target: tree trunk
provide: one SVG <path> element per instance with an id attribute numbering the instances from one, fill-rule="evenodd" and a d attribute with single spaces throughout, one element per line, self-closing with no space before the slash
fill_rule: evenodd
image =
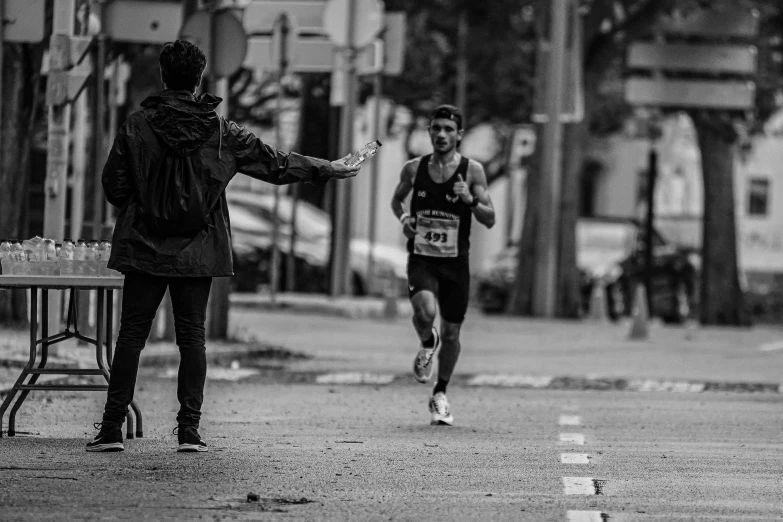
<path id="1" fill-rule="evenodd" d="M 35 67 L 27 45 L 4 43 L 3 48 L 4 53 L 3 66 L 3 80 L 0 93 L 3 97 L 3 113 L 0 117 L 2 158 L 0 168 L 0 207 L 0 238 L 19 239 L 23 231 L 23 212 L 29 173 L 28 171 L 30 148 L 31 121 L 36 93 L 31 88 L 34 83 Z M 26 320 L 26 293 L 22 291 L 0 291 L 0 323 L 17 323 Z"/>
<path id="2" fill-rule="evenodd" d="M 737 259 L 737 242 L 734 188 L 734 157 L 736 134 L 729 122 L 721 120 L 716 113 L 698 113 L 692 115 L 698 135 L 698 141 L 702 159 L 704 191 L 703 250 L 700 305 L 702 325 L 749 325 L 749 320 L 739 282 L 739 273 Z"/>
<path id="3" fill-rule="evenodd" d="M 584 161 L 584 151 L 586 140 L 586 125 L 582 122 L 565 125 L 564 130 L 564 142 L 563 175 L 561 187 L 561 193 L 558 256 L 557 293 L 557 303 L 556 316 L 563 318 L 578 318 L 580 314 L 580 301 L 579 274 L 577 264 L 576 239 L 576 226 L 579 215 L 580 177 Z"/>
<path id="4" fill-rule="evenodd" d="M 517 316 L 527 316 L 532 315 L 534 269 L 535 265 L 536 244 L 535 240 L 539 224 L 540 202 L 539 194 L 541 181 L 541 147 L 537 147 L 530 162 L 524 187 L 525 193 L 519 196 L 526 198 L 525 211 L 522 234 L 519 245 L 517 268 L 510 294 L 506 304 L 506 314 Z M 541 135 L 541 125 L 536 128 L 536 134 Z"/>

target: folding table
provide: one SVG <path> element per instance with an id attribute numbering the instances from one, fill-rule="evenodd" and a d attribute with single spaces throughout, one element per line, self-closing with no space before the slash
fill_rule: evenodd
<path id="1" fill-rule="evenodd" d="M 113 351 L 113 291 L 123 288 L 124 276 L 97 277 L 93 276 L 64 276 L 0 275 L 0 289 L 30 289 L 30 308 L 29 359 L 9 394 L 0 406 L 0 437 L 2 437 L 3 416 L 15 397 L 20 394 L 9 414 L 8 436 L 15 436 L 15 415 L 31 390 L 43 390 L 107 391 Z M 76 339 L 95 346 L 96 368 L 89 369 L 72 367 L 60 368 L 46 368 L 49 347 L 69 339 Z M 97 290 L 96 313 L 96 334 L 94 339 L 79 333 L 76 290 Z M 65 330 L 50 336 L 48 320 L 48 290 L 68 290 L 70 294 Z M 39 375 L 53 375 L 93 375 L 103 376 L 107 384 L 37 384 Z M 136 421 L 135 437 L 143 438 L 142 414 L 134 400 L 127 416 L 127 439 L 134 438 L 134 414 Z M 41 291 L 40 318 L 38 314 L 38 290 Z M 40 360 L 36 366 L 39 345 L 40 347 Z M 40 323 L 41 337 L 38 339 L 38 327 Z"/>

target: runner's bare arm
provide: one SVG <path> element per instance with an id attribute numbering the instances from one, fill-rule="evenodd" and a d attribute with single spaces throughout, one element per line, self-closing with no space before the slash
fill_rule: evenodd
<path id="1" fill-rule="evenodd" d="M 419 157 L 405 163 L 402 169 L 400 177 L 400 181 L 395 189 L 391 202 L 391 207 L 393 212 L 398 219 L 406 212 L 404 206 L 404 201 L 413 189 L 414 178 L 418 167 Z"/>
<path id="2" fill-rule="evenodd" d="M 489 195 L 486 175 L 483 166 L 478 162 L 474 160 L 470 160 L 467 176 L 467 181 L 473 196 L 478 199 L 479 203 L 471 209 L 478 222 L 491 229 L 495 223 L 495 211 Z"/>

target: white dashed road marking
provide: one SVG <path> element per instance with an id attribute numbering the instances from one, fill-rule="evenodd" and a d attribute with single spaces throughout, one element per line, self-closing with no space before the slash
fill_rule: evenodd
<path id="1" fill-rule="evenodd" d="M 776 351 L 783 350 L 783 341 L 774 341 L 770 342 L 764 343 L 759 346 L 759 350 L 766 352 Z"/>
<path id="2" fill-rule="evenodd" d="M 575 433 L 561 433 L 559 436 L 559 440 L 561 444 L 585 445 L 585 439 L 583 434 Z"/>
<path id="3" fill-rule="evenodd" d="M 589 464 L 589 454 L 561 453 L 561 463 L 568 464 Z"/>
<path id="4" fill-rule="evenodd" d="M 510 375 L 497 375 L 481 374 L 473 377 L 468 381 L 468 385 L 473 386 L 490 386 L 519 387 L 545 388 L 551 384 L 553 377 L 549 376 Z"/>
<path id="5" fill-rule="evenodd" d="M 597 494 L 593 477 L 563 477 L 564 491 L 565 495 L 595 495 Z"/>
<path id="6" fill-rule="evenodd" d="M 567 513 L 567 522 L 603 522 L 610 519 L 605 513 L 597 511 L 580 511 L 569 510 Z"/>
<path id="7" fill-rule="evenodd" d="M 560 415 L 558 424 L 562 426 L 577 426 L 581 424 L 581 420 L 579 416 L 575 415 Z"/>
<path id="8" fill-rule="evenodd" d="M 354 372 L 347 372 L 345 373 L 333 373 L 316 376 L 316 382 L 319 384 L 389 384 L 395 379 L 394 375 L 388 374 L 378 374 Z"/>
<path id="9" fill-rule="evenodd" d="M 699 393 L 705 390 L 706 385 L 703 383 L 692 383 L 680 381 L 634 380 L 633 380 L 628 383 L 627 389 L 630 391 L 651 392 L 670 392 L 693 393 Z"/>

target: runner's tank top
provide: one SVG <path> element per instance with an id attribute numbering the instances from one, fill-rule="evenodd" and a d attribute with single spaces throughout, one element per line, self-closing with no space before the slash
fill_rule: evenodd
<path id="1" fill-rule="evenodd" d="M 408 252 L 413 254 L 435 258 L 467 258 L 469 254 L 469 239 L 472 216 L 472 210 L 454 194 L 453 188 L 458 179 L 458 175 L 462 175 L 463 180 L 467 180 L 468 158 L 463 157 L 453 175 L 443 183 L 435 183 L 430 176 L 428 166 L 431 155 L 426 155 L 421 158 L 414 182 L 410 205 L 410 212 L 416 223 L 416 235 L 408 241 Z"/>

